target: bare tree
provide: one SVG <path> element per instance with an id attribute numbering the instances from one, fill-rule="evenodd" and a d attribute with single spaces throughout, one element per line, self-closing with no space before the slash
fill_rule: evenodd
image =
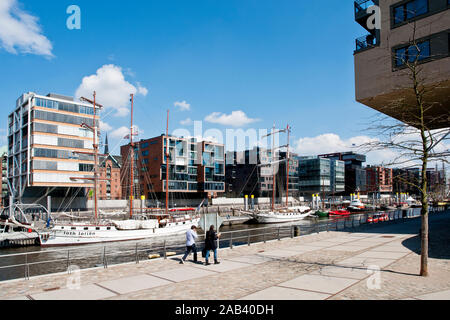
<path id="1" fill-rule="evenodd" d="M 429 205 L 427 170 L 430 162 L 439 161 L 449 162 L 450 150 L 444 145 L 450 138 L 450 128 L 443 128 L 442 123 L 448 122 L 450 115 L 450 108 L 441 104 L 435 97 L 436 92 L 443 89 L 440 84 L 433 84 L 424 72 L 425 61 L 433 60 L 426 42 L 420 42 L 416 40 L 416 24 L 412 23 L 412 35 L 404 50 L 395 51 L 394 56 L 399 82 L 407 85 L 398 86 L 398 98 L 388 101 L 381 111 L 385 114 L 396 114 L 401 121 L 382 115 L 374 121 L 369 129 L 378 138 L 361 146 L 367 151 L 391 149 L 400 155 L 385 165 L 401 165 L 406 166 L 421 165 L 421 175 L 417 181 L 403 181 L 418 190 L 422 204 L 421 215 L 421 261 L 420 276 L 428 276 L 428 251 L 429 229 L 428 219 Z M 407 77 L 408 81 L 402 81 Z"/>

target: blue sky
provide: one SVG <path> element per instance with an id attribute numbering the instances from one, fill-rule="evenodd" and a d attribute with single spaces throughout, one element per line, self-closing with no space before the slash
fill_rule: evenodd
<path id="1" fill-rule="evenodd" d="M 0 68 L 2 75 L 0 90 L 2 133 L 6 129 L 7 115 L 14 107 L 15 101 L 21 93 L 31 91 L 41 94 L 52 92 L 74 96 L 79 88 L 89 88 L 88 84 L 82 85 L 84 77 L 95 76 L 98 70 L 108 66 L 123 73 L 124 82 L 143 90 L 136 94 L 135 107 L 136 124 L 146 138 L 160 135 L 165 129 L 166 110 L 171 109 L 170 129 L 183 128 L 192 130 L 192 126 L 179 124 L 187 119 L 203 120 L 213 113 L 225 114 L 223 124 L 203 122 L 204 129 L 249 128 L 270 128 L 275 121 L 278 127 L 292 126 L 293 144 L 300 153 L 332 152 L 350 143 L 354 137 L 363 136 L 366 124 L 375 112 L 355 101 L 353 54 L 355 39 L 364 34 L 364 30 L 354 21 L 353 1 L 243 0 L 124 1 L 3 0 L 11 4 L 10 8 L 0 8 L 0 17 L 5 15 L 17 16 L 17 11 L 37 18 L 38 34 L 46 38 L 51 45 L 42 40 L 39 44 L 45 48 L 39 52 L 18 41 L 12 50 L 7 47 L 0 31 Z M 117 108 L 112 108 L 102 120 L 108 124 L 111 146 L 120 145 L 118 129 L 129 126 L 129 116 L 118 116 Z M 81 10 L 81 30 L 69 30 L 66 26 L 67 6 L 77 4 Z M 190 107 L 187 111 L 173 105 L 177 102 Z M 244 118 L 241 126 L 231 115 Z M 301 145 L 306 137 L 313 148 Z M 52 58 L 41 51 L 50 50 Z"/>

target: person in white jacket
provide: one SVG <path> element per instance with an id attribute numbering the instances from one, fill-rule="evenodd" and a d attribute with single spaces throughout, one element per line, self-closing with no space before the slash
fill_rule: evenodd
<path id="1" fill-rule="evenodd" d="M 184 264 L 184 263 L 191 252 L 193 252 L 194 256 L 194 263 L 198 262 L 197 261 L 197 249 L 196 244 L 195 242 L 198 237 L 197 233 L 196 232 L 196 226 L 192 226 L 190 230 L 187 231 L 186 236 L 186 250 L 185 254 L 182 259 L 181 258 L 180 264 Z"/>

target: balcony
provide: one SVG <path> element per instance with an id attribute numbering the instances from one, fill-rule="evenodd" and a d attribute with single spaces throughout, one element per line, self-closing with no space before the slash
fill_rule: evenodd
<path id="1" fill-rule="evenodd" d="M 375 29 L 370 29 L 368 26 L 367 22 L 369 18 L 372 14 L 368 13 L 367 9 L 373 6 L 378 6 L 379 2 L 378 0 L 357 0 L 354 2 L 355 12 L 355 21 L 357 22 L 364 28 L 368 31 L 373 34 L 375 34 Z"/>
<path id="2" fill-rule="evenodd" d="M 355 53 L 361 52 L 375 47 L 379 46 L 379 42 L 376 37 L 370 34 L 356 39 L 356 48 Z"/>

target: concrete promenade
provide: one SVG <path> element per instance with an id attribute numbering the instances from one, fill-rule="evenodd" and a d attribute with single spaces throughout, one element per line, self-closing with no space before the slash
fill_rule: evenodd
<path id="1" fill-rule="evenodd" d="M 119 299 L 152 300 L 301 300 L 382 299 L 390 300 L 403 299 L 450 299 L 450 213 L 439 213 L 430 216 L 430 239 L 429 278 L 418 277 L 420 261 L 420 241 L 417 235 L 420 229 L 420 218 L 398 223 L 392 222 L 362 229 L 355 232 L 327 232 L 294 238 L 220 250 L 219 255 L 222 264 L 206 266 L 188 261 L 185 265 L 179 265 L 179 257 L 112 266 L 107 269 L 100 268 L 84 270 L 79 273 L 41 276 L 27 280 L 15 280 L 0 283 L 0 299 L 29 300 Z"/>

